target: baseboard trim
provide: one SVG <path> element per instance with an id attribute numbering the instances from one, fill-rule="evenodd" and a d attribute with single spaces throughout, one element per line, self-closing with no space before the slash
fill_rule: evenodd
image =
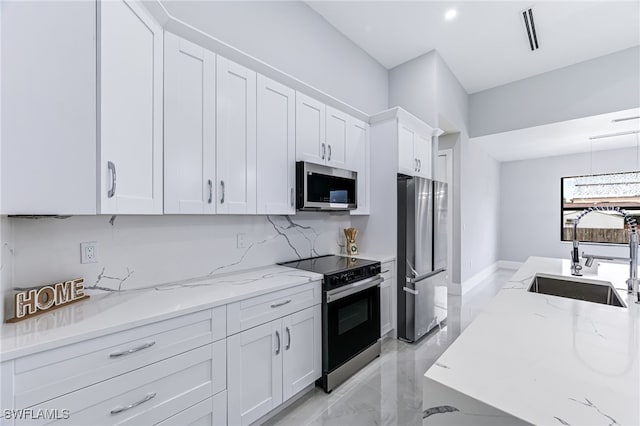
<path id="1" fill-rule="evenodd" d="M 497 262 L 498 266 L 498 269 L 502 269 L 515 270 L 519 269 L 524 263 L 522 262 L 509 261 L 503 260 L 501 260 Z"/>
<path id="2" fill-rule="evenodd" d="M 449 294 L 461 296 L 467 293 L 477 286 L 477 285 L 499 269 L 518 270 L 523 264 L 522 262 L 518 262 L 502 260 L 499 260 L 480 271 L 468 279 L 461 283 L 456 283 L 452 282 L 448 292 Z"/>

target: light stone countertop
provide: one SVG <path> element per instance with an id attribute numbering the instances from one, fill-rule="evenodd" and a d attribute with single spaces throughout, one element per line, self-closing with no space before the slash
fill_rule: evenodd
<path id="1" fill-rule="evenodd" d="M 323 275 L 281 266 L 275 265 L 240 272 L 210 277 L 187 280 L 161 286 L 116 292 L 92 294 L 89 300 L 70 305 L 23 321 L 11 324 L 3 324 L 0 328 L 0 362 L 111 333 L 174 317 L 231 303 L 240 300 L 291 287 L 322 280 Z"/>
<path id="2" fill-rule="evenodd" d="M 596 274 L 586 274 L 581 278 L 612 282 L 627 307 L 623 308 L 534 293 L 526 291 L 536 272 L 570 277 L 570 260 L 530 257 L 489 304 L 426 373 L 425 377 L 529 423 L 543 425 L 640 425 L 640 307 L 626 291 L 629 265 L 601 263 Z"/>

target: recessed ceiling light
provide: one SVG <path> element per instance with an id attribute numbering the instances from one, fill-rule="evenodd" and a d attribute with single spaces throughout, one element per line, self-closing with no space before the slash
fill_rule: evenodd
<path id="1" fill-rule="evenodd" d="M 457 10 L 455 9 L 449 9 L 445 14 L 444 16 L 447 21 L 453 20 L 457 15 Z"/>

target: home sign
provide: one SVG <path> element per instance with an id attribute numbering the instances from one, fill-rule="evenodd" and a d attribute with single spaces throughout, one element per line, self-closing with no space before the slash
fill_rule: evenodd
<path id="1" fill-rule="evenodd" d="M 23 320 L 69 304 L 90 298 L 84 292 L 84 278 L 79 278 L 73 280 L 62 282 L 36 289 L 27 290 L 16 293 L 14 305 L 15 309 L 15 317 L 10 319 L 6 320 L 7 324 Z"/>

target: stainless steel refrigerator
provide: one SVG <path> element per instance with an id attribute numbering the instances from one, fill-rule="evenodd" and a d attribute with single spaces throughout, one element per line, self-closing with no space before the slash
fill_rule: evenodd
<path id="1" fill-rule="evenodd" d="M 447 315 L 447 236 L 448 196 L 446 183 L 423 178 L 399 175 L 397 180 L 398 198 L 398 248 L 398 338 L 414 343 L 444 321 Z"/>

